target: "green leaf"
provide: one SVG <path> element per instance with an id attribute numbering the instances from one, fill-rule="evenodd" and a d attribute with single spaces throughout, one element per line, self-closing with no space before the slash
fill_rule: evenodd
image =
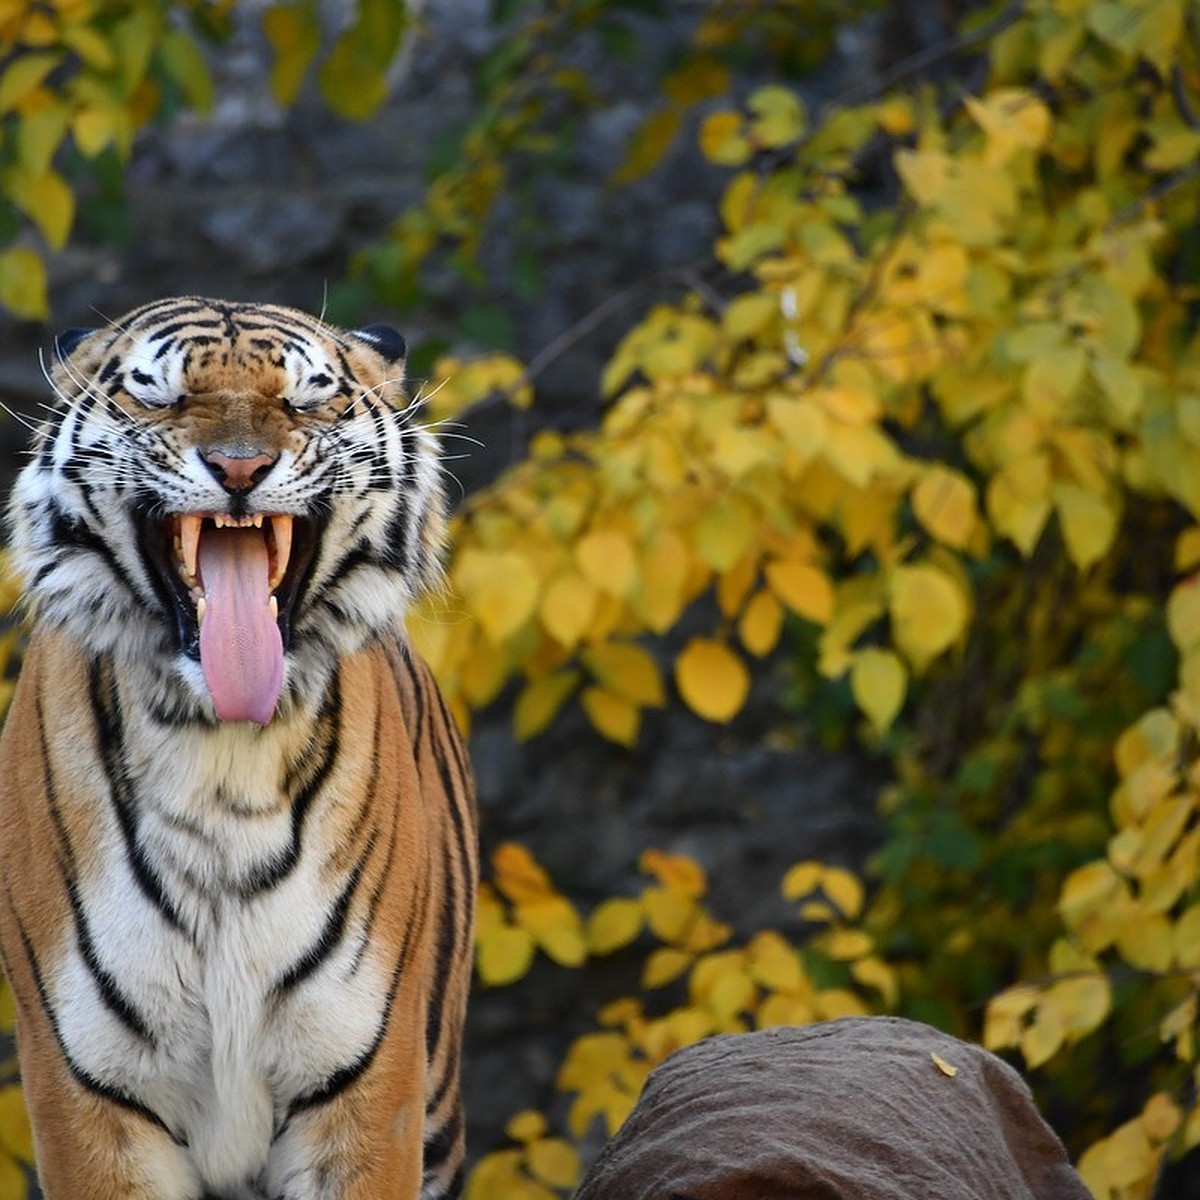
<path id="1" fill-rule="evenodd" d="M 407 23 L 407 5 L 399 0 L 360 0 L 356 21 L 338 39 L 319 73 L 319 83 L 326 100 L 336 113 L 350 120 L 363 120 L 374 114 L 387 97 L 388 87 L 387 73 Z"/>
<path id="2" fill-rule="evenodd" d="M 678 108 L 665 108 L 652 113 L 635 132 L 624 161 L 614 175 L 613 182 L 618 186 L 630 183 L 646 175 L 660 163 L 671 147 L 680 129 L 682 114 Z"/>
<path id="3" fill-rule="evenodd" d="M 39 86 L 50 72 L 62 62 L 62 54 L 48 52 L 44 53 L 28 53 L 17 57 L 8 65 L 0 79 L 0 115 L 10 112 L 35 88 Z"/>
<path id="4" fill-rule="evenodd" d="M 281 106 L 288 107 L 296 100 L 312 62 L 320 46 L 321 33 L 315 5 L 308 3 L 278 5 L 269 9 L 263 14 L 262 25 L 274 53 L 270 79 L 272 94 Z"/>
<path id="5" fill-rule="evenodd" d="M 163 39 L 159 52 L 166 71 L 179 84 L 190 105 L 203 114 L 209 112 L 212 107 L 214 95 L 212 78 L 206 63 L 195 42 L 187 35 L 178 31 L 171 31 Z"/>
<path id="6" fill-rule="evenodd" d="M 22 116 L 17 127 L 18 153 L 21 165 L 32 175 L 41 175 L 47 172 L 70 124 L 71 112 L 67 105 L 56 103 Z"/>
<path id="7" fill-rule="evenodd" d="M 112 41 L 116 54 L 123 96 L 130 98 L 144 80 L 156 45 L 159 41 L 161 33 L 161 18 L 157 9 L 146 6 L 136 8 L 113 28 Z"/>

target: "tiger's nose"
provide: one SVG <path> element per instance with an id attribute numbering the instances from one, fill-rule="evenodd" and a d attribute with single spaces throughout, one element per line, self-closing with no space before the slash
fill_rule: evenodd
<path id="1" fill-rule="evenodd" d="M 265 477 L 278 460 L 278 456 L 260 452 L 247 455 L 229 455 L 216 450 L 201 454 L 206 467 L 223 487 L 231 493 L 246 493 Z"/>

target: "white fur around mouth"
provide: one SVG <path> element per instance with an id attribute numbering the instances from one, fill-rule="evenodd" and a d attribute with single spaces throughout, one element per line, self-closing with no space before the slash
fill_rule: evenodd
<path id="1" fill-rule="evenodd" d="M 202 618 L 204 609 L 204 590 L 197 564 L 200 535 L 205 521 L 210 521 L 215 528 L 258 528 L 264 530 L 270 565 L 268 587 L 273 593 L 285 577 L 291 556 L 293 521 L 292 515 L 258 513 L 241 517 L 220 513 L 187 513 L 172 516 L 172 541 L 177 569 L 197 606 L 198 617 Z M 277 607 L 277 602 L 272 594 L 271 603 Z"/>

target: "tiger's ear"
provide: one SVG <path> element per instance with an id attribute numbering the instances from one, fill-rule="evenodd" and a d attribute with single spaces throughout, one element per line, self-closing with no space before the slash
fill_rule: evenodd
<path id="1" fill-rule="evenodd" d="M 61 331 L 55 335 L 53 344 L 55 356 L 58 361 L 64 361 L 79 345 L 83 341 L 98 330 L 90 327 L 75 327 Z"/>
<path id="2" fill-rule="evenodd" d="M 374 324 L 351 332 L 353 336 L 365 342 L 374 350 L 390 362 L 398 362 L 405 358 L 407 350 L 406 341 L 399 331 L 392 327 L 384 324 Z"/>

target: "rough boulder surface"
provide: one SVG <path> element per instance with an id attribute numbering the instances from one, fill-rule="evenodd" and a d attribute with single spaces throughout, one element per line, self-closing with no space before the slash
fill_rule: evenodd
<path id="1" fill-rule="evenodd" d="M 807 1026 L 712 1038 L 676 1053 L 653 1072 L 633 1113 L 588 1174 L 575 1200 L 1090 1200 L 1088 1191 L 1070 1165 L 1063 1146 L 1035 1108 L 1028 1088 L 1016 1071 L 990 1053 L 916 1022 L 883 1017 L 845 1019 Z"/>

